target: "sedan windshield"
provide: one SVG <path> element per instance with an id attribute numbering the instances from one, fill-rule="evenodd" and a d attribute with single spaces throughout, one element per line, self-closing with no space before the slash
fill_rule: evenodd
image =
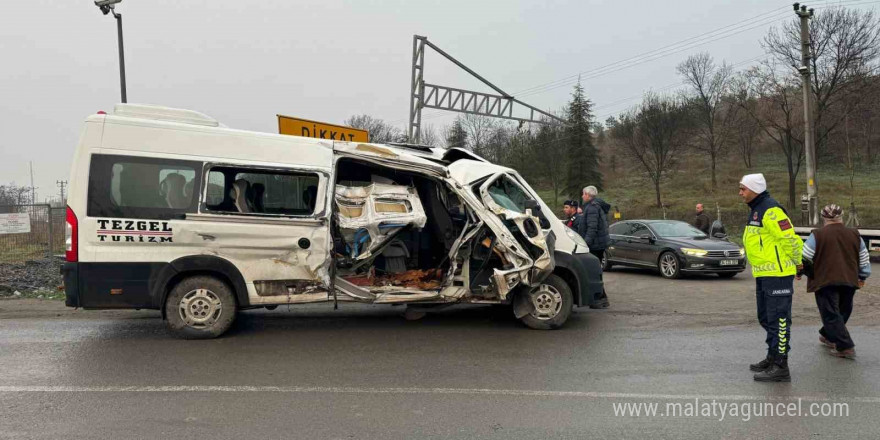
<path id="1" fill-rule="evenodd" d="M 650 223 L 651 228 L 656 232 L 658 236 L 665 238 L 684 237 L 707 237 L 704 233 L 698 229 L 684 222 L 676 221 L 659 221 Z"/>

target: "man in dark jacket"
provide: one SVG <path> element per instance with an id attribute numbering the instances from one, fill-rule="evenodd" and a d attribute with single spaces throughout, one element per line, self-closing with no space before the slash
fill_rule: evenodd
<path id="1" fill-rule="evenodd" d="M 601 259 L 608 244 L 609 240 L 607 216 L 611 206 L 601 199 L 597 197 L 597 190 L 595 186 L 588 186 L 582 191 L 583 207 L 583 218 L 578 231 L 581 236 L 583 236 L 591 252 Z"/>
<path id="2" fill-rule="evenodd" d="M 596 256 L 601 262 L 604 257 L 605 250 L 608 246 L 609 242 L 608 222 L 607 215 L 612 206 L 596 196 L 599 194 L 595 186 L 587 186 L 582 190 L 583 208 L 583 213 L 577 224 L 577 231 L 585 240 L 589 248 L 590 253 Z M 594 303 L 589 305 L 592 308 L 606 308 L 609 304 L 607 297 L 604 291 L 601 295 Z"/>
<path id="3" fill-rule="evenodd" d="M 703 204 L 696 204 L 696 215 L 693 226 L 700 230 L 706 234 L 709 235 L 712 222 L 711 218 L 704 212 Z"/>
<path id="4" fill-rule="evenodd" d="M 805 243 L 803 249 L 803 257 L 808 277 L 807 292 L 814 292 L 823 324 L 820 330 L 820 342 L 831 348 L 830 352 L 833 356 L 851 359 L 855 358 L 854 344 L 846 327 L 846 323 L 852 311 L 855 290 L 862 287 L 871 270 L 868 251 L 857 230 L 846 228 L 842 223 L 843 208 L 833 204 L 825 207 L 821 213 L 825 224 L 822 228 L 814 230 Z"/>

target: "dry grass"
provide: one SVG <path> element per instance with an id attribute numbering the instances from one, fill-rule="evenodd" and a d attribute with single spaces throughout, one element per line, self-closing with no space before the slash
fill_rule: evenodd
<path id="1" fill-rule="evenodd" d="M 747 169 L 735 155 L 718 165 L 718 189 L 712 190 L 708 161 L 701 156 L 686 157 L 679 169 L 669 175 L 661 185 L 662 202 L 667 206 L 666 214 L 667 218 L 691 221 L 694 214 L 694 205 L 702 202 L 712 217 L 716 216 L 716 206 L 721 209 L 721 218 L 733 238 L 738 236 L 746 220 L 748 210 L 738 195 L 738 183 L 743 174 L 760 172 L 766 176 L 770 193 L 788 209 L 795 223 L 801 223 L 800 206 L 788 207 L 788 177 L 785 165 L 777 155 L 766 154 L 755 157 L 753 169 Z M 850 189 L 850 174 L 841 164 L 819 161 L 817 180 L 819 186 L 820 204 L 836 203 L 848 210 L 851 196 L 857 208 L 862 227 L 880 227 L 880 164 L 859 164 L 853 180 L 854 191 Z M 653 186 L 646 173 L 636 166 L 625 167 L 618 166 L 616 170 L 604 170 L 604 189 L 599 196 L 620 210 L 623 218 L 663 218 L 664 210 L 657 207 Z M 798 176 L 796 201 L 806 190 L 806 172 L 802 169 Z M 536 185 L 542 198 L 553 206 L 552 190 Z M 565 197 L 561 195 L 555 211 L 561 215 L 561 204 Z"/>

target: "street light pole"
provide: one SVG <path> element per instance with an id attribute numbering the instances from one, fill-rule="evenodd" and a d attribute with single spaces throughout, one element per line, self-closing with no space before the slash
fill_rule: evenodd
<path id="1" fill-rule="evenodd" d="M 122 20 L 121 14 L 115 11 L 115 4 L 121 2 L 121 0 L 96 0 L 95 3 L 104 15 L 111 13 L 117 22 L 118 44 L 119 66 L 120 74 L 121 96 L 121 103 L 127 103 L 126 81 L 125 74 L 124 51 L 123 39 Z"/>
<path id="2" fill-rule="evenodd" d="M 120 75 L 121 93 L 121 103 L 127 103 L 126 81 L 123 42 L 122 15 L 113 11 L 113 15 L 117 22 L 118 40 L 119 62 Z"/>
<path id="3" fill-rule="evenodd" d="M 798 70 L 801 74 L 802 80 L 805 127 L 804 147 L 806 159 L 808 211 L 808 218 L 809 226 L 818 225 L 818 191 L 816 183 L 816 156 L 812 110 L 812 95 L 810 74 L 811 54 L 809 28 L 809 21 L 814 14 L 814 10 L 798 3 L 793 3 L 794 9 L 800 20 L 802 64 Z"/>

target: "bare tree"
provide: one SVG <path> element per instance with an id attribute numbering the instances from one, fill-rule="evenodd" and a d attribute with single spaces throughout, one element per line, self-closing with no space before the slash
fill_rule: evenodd
<path id="1" fill-rule="evenodd" d="M 785 156 L 789 180 L 789 208 L 795 207 L 796 179 L 804 159 L 802 95 L 798 86 L 798 78 L 790 74 L 780 73 L 772 62 L 765 62 L 762 66 L 753 68 L 745 73 L 742 81 L 738 83 L 740 88 L 738 94 L 747 96 L 739 101 L 741 109 L 747 112 L 760 126 L 762 130 L 778 145 Z M 755 105 L 747 105 L 754 100 Z"/>
<path id="2" fill-rule="evenodd" d="M 629 155 L 642 165 L 654 185 L 657 206 L 662 207 L 660 184 L 675 164 L 691 128 L 692 124 L 688 110 L 679 99 L 648 93 L 639 107 L 623 114 L 611 130 L 611 136 L 622 144 Z"/>
<path id="3" fill-rule="evenodd" d="M 762 132 L 761 124 L 754 118 L 758 113 L 758 102 L 749 85 L 749 79 L 747 75 L 735 75 L 731 82 L 731 89 L 728 101 L 730 111 L 734 113 L 732 124 L 733 141 L 736 145 L 744 164 L 748 169 L 752 169 L 752 156 Z"/>
<path id="4" fill-rule="evenodd" d="M 369 115 L 363 114 L 361 115 L 355 115 L 344 121 L 344 125 L 369 131 L 370 138 L 370 142 L 379 143 L 400 142 L 405 140 L 405 135 L 402 130 L 387 123 L 383 120 Z"/>
<path id="5" fill-rule="evenodd" d="M 823 10 L 812 19 L 809 26 L 811 59 L 813 103 L 815 107 L 814 120 L 816 147 L 820 153 L 824 150 L 830 136 L 845 119 L 847 114 L 847 99 L 861 100 L 863 95 L 853 92 L 865 86 L 863 71 L 866 67 L 874 64 L 880 56 L 880 22 L 873 11 L 865 11 L 837 7 Z M 776 60 L 791 67 L 795 74 L 802 63 L 801 54 L 800 25 L 793 20 L 778 29 L 772 29 L 764 39 L 763 46 Z"/>
<path id="6" fill-rule="evenodd" d="M 0 213 L 11 213 L 18 212 L 19 206 L 29 204 L 34 202 L 32 199 L 32 188 L 28 186 L 19 186 L 14 184 L 0 185 Z"/>
<path id="7" fill-rule="evenodd" d="M 877 128 L 880 123 L 880 106 L 876 103 L 880 102 L 880 77 L 873 75 L 864 80 L 868 87 L 858 90 L 859 98 L 848 101 L 852 108 L 847 110 L 849 117 L 845 124 L 852 125 L 854 142 L 858 142 L 863 148 L 856 148 L 856 152 L 862 151 L 864 161 L 869 164 L 873 164 L 877 153 L 876 146 L 880 141 L 880 137 Z"/>
<path id="8" fill-rule="evenodd" d="M 543 174 L 536 169 L 535 157 L 532 152 L 531 147 L 535 141 L 534 136 L 531 131 L 524 129 L 521 124 L 517 129 L 511 132 L 506 147 L 501 153 L 500 161 L 499 163 L 517 170 L 529 181 L 539 181 L 544 182 Z"/>
<path id="9" fill-rule="evenodd" d="M 829 139 L 829 145 L 843 144 L 843 148 L 834 148 L 837 152 L 849 175 L 850 203 L 849 218 L 858 223 L 855 203 L 856 199 L 855 172 L 866 163 L 872 163 L 872 145 L 874 141 L 877 122 L 878 100 L 880 100 L 880 77 L 865 78 L 866 87 L 856 90 L 861 96 L 857 98 L 846 99 L 844 111 L 845 115 L 842 125 L 843 136 L 834 136 Z"/>
<path id="10" fill-rule="evenodd" d="M 723 156 L 728 145 L 735 115 L 725 103 L 732 76 L 732 68 L 726 64 L 717 66 L 710 55 L 704 52 L 690 57 L 677 66 L 677 70 L 691 90 L 685 95 L 693 115 L 697 140 L 695 147 L 709 156 L 711 171 L 711 182 L 713 190 L 717 187 L 716 168 L 718 159 Z"/>
<path id="11" fill-rule="evenodd" d="M 486 152 L 484 150 L 489 139 L 495 131 L 495 122 L 492 118 L 484 116 L 470 114 L 466 114 L 458 118 L 462 127 L 467 134 L 467 147 L 479 155 L 484 156 Z"/>
<path id="12" fill-rule="evenodd" d="M 441 138 L 435 126 L 431 125 L 426 125 L 421 129 L 420 144 L 435 147 L 442 147 L 443 143 Z"/>

